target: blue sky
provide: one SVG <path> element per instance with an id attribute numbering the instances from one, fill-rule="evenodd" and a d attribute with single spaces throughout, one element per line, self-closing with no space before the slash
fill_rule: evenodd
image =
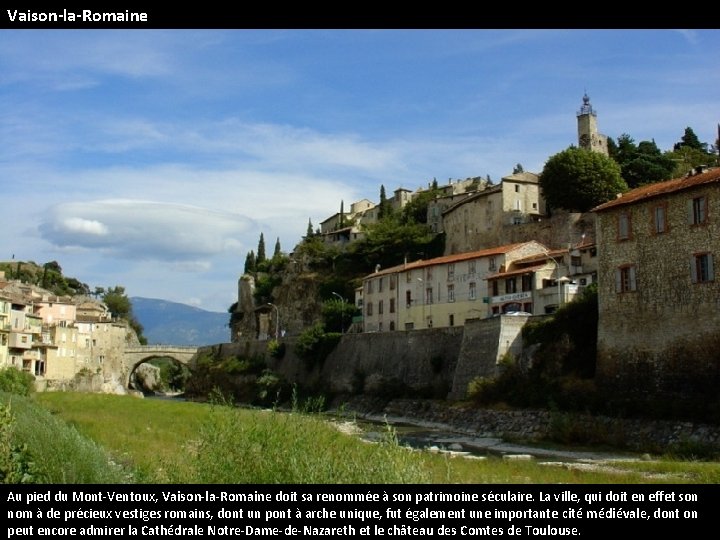
<path id="1" fill-rule="evenodd" d="M 413 190 L 430 182 L 489 175 L 496 182 L 520 162 L 527 171 L 540 172 L 547 158 L 576 142 L 576 114 L 586 90 L 598 114 L 599 131 L 613 138 L 628 132 L 636 141 L 654 139 L 662 150 L 670 149 L 689 125 L 703 142 L 714 143 L 720 118 L 720 30 L 541 30 L 0 30 L 0 172 L 3 224 L 0 228 L 0 260 L 59 261 L 65 273 L 94 287 L 124 285 L 128 294 L 188 303 L 211 311 L 225 311 L 236 299 L 237 283 L 248 251 L 256 248 L 261 231 L 270 251 L 279 236 L 283 251 L 291 251 L 305 232 L 309 218 L 316 226 L 341 206 L 365 198 L 377 201 L 381 184 L 389 193 L 400 187 Z"/>

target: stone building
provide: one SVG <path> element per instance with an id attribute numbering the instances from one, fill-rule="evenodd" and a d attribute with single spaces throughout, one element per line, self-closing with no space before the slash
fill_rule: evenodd
<path id="1" fill-rule="evenodd" d="M 485 318 L 491 314 L 488 307 L 487 277 L 509 266 L 513 261 L 535 254 L 547 253 L 547 247 L 532 241 L 413 262 L 378 271 L 363 278 L 362 295 L 356 294 L 356 298 L 361 298 L 363 309 L 363 329 L 367 332 L 381 332 L 399 330 L 411 330 L 441 327 L 463 326 L 467 319 Z"/>
<path id="2" fill-rule="evenodd" d="M 715 279 L 714 262 L 720 251 L 720 168 L 692 173 L 685 177 L 648 185 L 632 190 L 594 209 L 597 216 L 597 242 L 599 254 L 599 316 L 597 374 L 607 384 L 621 385 L 633 391 L 693 394 L 704 388 L 716 395 L 720 369 L 717 351 L 720 345 L 720 282 Z"/>
<path id="3" fill-rule="evenodd" d="M 538 221 L 546 214 L 545 203 L 540 191 L 537 173 L 522 172 L 503 177 L 500 184 L 492 186 L 463 198 L 442 213 L 442 231 L 446 233 L 445 254 L 447 255 L 484 249 L 509 243 L 506 239 L 512 234 L 508 229 L 521 225 Z M 519 242 L 535 239 L 533 230 L 528 230 L 525 239 L 512 240 Z"/>

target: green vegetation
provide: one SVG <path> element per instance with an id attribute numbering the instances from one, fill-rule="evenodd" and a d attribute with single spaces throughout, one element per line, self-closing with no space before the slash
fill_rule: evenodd
<path id="1" fill-rule="evenodd" d="M 617 145 L 608 138 L 608 148 L 610 156 L 620 165 L 622 176 L 630 188 L 635 188 L 645 184 L 653 183 L 672 178 L 676 163 L 672 158 L 660 151 L 654 141 L 641 141 L 637 146 L 629 134 L 623 134 L 618 138 Z"/>
<path id="2" fill-rule="evenodd" d="M 324 324 L 320 322 L 302 332 L 298 338 L 295 348 L 296 355 L 305 361 L 307 369 L 311 369 L 315 366 L 322 366 L 324 361 L 340 340 L 341 334 L 333 332 L 329 333 L 325 331 Z"/>
<path id="3" fill-rule="evenodd" d="M 23 396 L 29 396 L 34 390 L 34 385 L 35 377 L 30 373 L 11 367 L 0 368 L 0 391 Z"/>
<path id="4" fill-rule="evenodd" d="M 395 432 L 389 427 L 380 444 L 368 444 L 342 432 L 338 424 L 316 415 L 237 409 L 219 405 L 139 399 L 125 396 L 67 393 L 39 393 L 35 400 L 54 413 L 50 416 L 29 400 L 23 400 L 39 416 L 48 417 L 57 423 L 60 417 L 100 444 L 135 473 L 133 478 L 124 473 L 107 482 L 131 481 L 154 483 L 437 483 L 713 483 L 720 482 L 720 464 L 686 462 L 677 460 L 616 462 L 593 471 L 576 469 L 569 466 L 552 467 L 534 462 L 507 461 L 490 456 L 485 460 L 471 460 L 424 452 L 409 451 L 398 443 Z M 63 455 L 69 475 L 76 468 L 75 455 Z M 29 448 L 35 461 L 43 461 L 43 454 L 36 454 Z M 46 445 L 44 452 L 54 452 L 54 445 Z M 107 465 L 116 471 L 117 465 Z"/>
<path id="5" fill-rule="evenodd" d="M 571 147 L 550 157 L 547 161 L 540 176 L 539 182 L 549 208 L 557 208 L 573 211 L 585 212 L 600 204 L 615 198 L 617 194 L 627 191 L 628 186 L 621 176 L 620 166 L 612 159 L 600 153 L 581 148 Z"/>
<path id="6" fill-rule="evenodd" d="M 132 480 L 130 473 L 111 459 L 110 455 L 96 443 L 81 434 L 74 428 L 39 406 L 30 398 L 0 392 L 2 442 L 0 446 L 0 465 L 5 482 L 16 481 L 23 483 L 126 483 Z M 117 418 L 105 428 L 112 431 L 122 421 Z M 90 413 L 97 414 L 97 410 Z"/>
<path id="7" fill-rule="evenodd" d="M 11 261 L 7 262 L 0 262 L 0 271 L 4 271 L 6 278 L 11 279 L 20 280 L 21 282 L 39 286 L 59 296 L 90 295 L 90 290 L 87 284 L 81 282 L 75 278 L 63 276 L 61 267 L 57 261 L 52 261 L 39 265 L 32 261 L 25 262 L 21 261 Z"/>
<path id="8" fill-rule="evenodd" d="M 480 378 L 471 382 L 468 393 L 475 402 L 481 405 L 504 403 L 517 407 L 535 407 L 575 411 L 597 410 L 599 406 L 599 396 L 593 381 L 597 343 L 597 319 L 598 315 L 597 288 L 593 285 L 587 287 L 579 297 L 559 309 L 553 317 L 528 323 L 523 329 L 524 347 L 534 350 L 531 363 L 519 362 L 509 358 L 503 363 L 504 371 L 496 378 Z"/>

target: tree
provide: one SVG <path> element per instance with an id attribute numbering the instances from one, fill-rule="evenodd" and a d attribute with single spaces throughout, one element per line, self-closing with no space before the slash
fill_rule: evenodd
<path id="1" fill-rule="evenodd" d="M 309 217 L 306 233 L 306 239 L 308 239 L 312 237 L 314 235 L 313 226 L 310 218 Z"/>
<path id="2" fill-rule="evenodd" d="M 339 223 L 338 228 L 342 229 L 344 225 L 344 200 L 341 200 L 340 210 L 339 217 Z"/>
<path id="3" fill-rule="evenodd" d="M 680 150 L 682 148 L 688 148 L 702 151 L 707 152 L 707 143 L 701 143 L 691 127 L 686 127 L 683 135 L 680 142 L 676 143 L 673 148 L 674 151 Z"/>
<path id="4" fill-rule="evenodd" d="M 266 261 L 266 256 L 264 236 L 262 232 L 261 232 L 258 244 L 256 259 L 256 264 L 258 265 Z"/>
<path id="5" fill-rule="evenodd" d="M 273 259 L 277 259 L 278 258 L 282 255 L 281 251 L 281 247 L 279 237 L 277 237 L 274 249 L 273 258 Z"/>
<path id="6" fill-rule="evenodd" d="M 613 150 L 609 155 L 620 165 L 622 177 L 631 188 L 672 178 L 676 162 L 662 154 L 654 141 L 642 141 L 636 145 L 633 139 L 627 134 L 623 134 L 618 138 L 617 145 L 613 145 Z"/>
<path id="7" fill-rule="evenodd" d="M 551 208 L 560 208 L 572 211 L 584 212 L 615 197 L 619 193 L 627 191 L 628 186 L 621 176 L 620 166 L 612 159 L 602 154 L 581 148 L 572 147 L 552 156 L 548 159 L 540 176 L 540 185 L 546 201 Z"/>
<path id="8" fill-rule="evenodd" d="M 378 221 L 390 214 L 390 207 L 388 202 L 384 185 L 381 185 L 380 189 L 378 215 Z"/>
<path id="9" fill-rule="evenodd" d="M 256 259 L 255 254 L 253 250 L 252 250 L 247 253 L 244 268 L 244 274 L 248 274 L 252 273 L 256 271 Z"/>
<path id="10" fill-rule="evenodd" d="M 132 313 L 132 305 L 130 300 L 125 293 L 125 287 L 121 286 L 109 287 L 105 290 L 103 297 L 103 301 L 114 318 L 121 319 L 128 321 L 129 326 L 134 330 L 141 344 L 146 344 L 147 340 L 143 335 L 144 330 L 142 326 Z"/>
<path id="11" fill-rule="evenodd" d="M 511 174 L 516 174 L 524 172 L 524 169 L 522 165 L 523 164 L 517 163 L 515 167 L 513 169 L 513 173 Z"/>

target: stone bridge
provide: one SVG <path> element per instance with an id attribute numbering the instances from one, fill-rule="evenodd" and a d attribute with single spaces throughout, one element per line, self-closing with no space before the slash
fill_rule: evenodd
<path id="1" fill-rule="evenodd" d="M 129 384 L 130 376 L 138 365 L 153 358 L 162 357 L 169 357 L 183 364 L 189 364 L 198 351 L 198 347 L 186 346 L 164 345 L 145 345 L 147 346 L 126 347 L 123 356 L 123 362 L 124 384 L 126 389 Z"/>

